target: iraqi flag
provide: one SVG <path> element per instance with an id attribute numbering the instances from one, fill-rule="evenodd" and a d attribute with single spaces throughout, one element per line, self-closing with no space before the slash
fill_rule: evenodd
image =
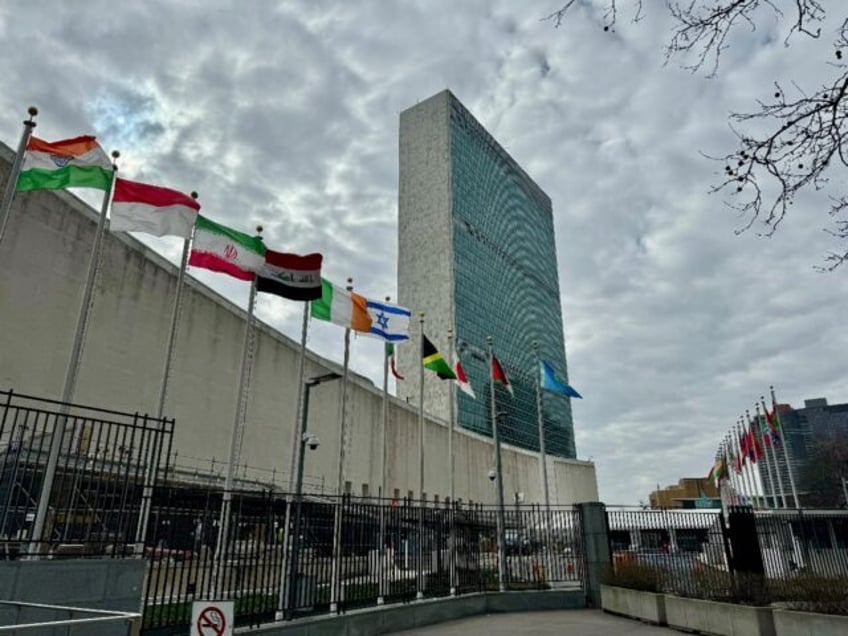
<path id="1" fill-rule="evenodd" d="M 257 278 L 257 290 L 297 301 L 309 301 L 321 299 L 322 295 L 321 269 L 323 256 L 319 253 L 301 255 L 267 250 L 265 254 L 265 263 L 258 273 Z"/>
<path id="2" fill-rule="evenodd" d="M 142 232 L 155 236 L 172 235 L 189 239 L 201 206 L 196 199 L 178 191 L 163 187 L 117 178 L 112 203 L 110 225 L 111 231 Z"/>

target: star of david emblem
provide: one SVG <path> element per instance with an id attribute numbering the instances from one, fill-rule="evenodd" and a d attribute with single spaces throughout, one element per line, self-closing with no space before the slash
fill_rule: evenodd
<path id="1" fill-rule="evenodd" d="M 388 330 L 389 317 L 383 312 L 381 312 L 375 317 L 381 329 Z"/>

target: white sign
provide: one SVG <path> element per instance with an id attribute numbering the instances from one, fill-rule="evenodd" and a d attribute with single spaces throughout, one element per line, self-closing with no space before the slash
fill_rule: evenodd
<path id="1" fill-rule="evenodd" d="M 210 601 L 193 601 L 192 606 L 192 612 L 190 636 L 233 636 L 234 601 Z"/>

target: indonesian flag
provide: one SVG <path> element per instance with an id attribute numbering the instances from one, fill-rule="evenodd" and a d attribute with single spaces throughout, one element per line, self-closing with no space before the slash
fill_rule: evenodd
<path id="1" fill-rule="evenodd" d="M 455 381 L 459 388 L 465 393 L 473 399 L 477 398 L 469 382 L 466 374 L 460 360 L 458 354 L 454 350 L 454 358 L 456 361 L 454 365 L 454 371 L 457 378 Z"/>
<path id="2" fill-rule="evenodd" d="M 174 235 L 189 239 L 201 206 L 194 198 L 172 189 L 117 178 L 112 202 L 110 228 L 113 232 L 142 232 L 156 236 Z"/>
<path id="3" fill-rule="evenodd" d="M 322 296 L 321 269 L 323 256 L 318 253 L 309 254 L 304 256 L 288 253 L 278 252 L 268 249 L 265 254 L 265 263 L 262 269 L 257 273 L 257 291 L 271 293 L 289 299 L 301 301 L 319 300 Z"/>
<path id="4" fill-rule="evenodd" d="M 514 392 L 500 363 L 496 357 L 492 355 L 492 375 L 494 382 L 499 382 L 508 390 L 511 396 L 514 396 Z"/>

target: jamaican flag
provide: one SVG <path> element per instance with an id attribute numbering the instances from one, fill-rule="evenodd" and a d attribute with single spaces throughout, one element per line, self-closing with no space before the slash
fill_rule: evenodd
<path id="1" fill-rule="evenodd" d="M 451 379 L 455 380 L 456 376 L 441 354 L 427 337 L 423 334 L 422 353 L 422 362 L 424 367 L 435 372 L 440 379 L 446 380 Z"/>

